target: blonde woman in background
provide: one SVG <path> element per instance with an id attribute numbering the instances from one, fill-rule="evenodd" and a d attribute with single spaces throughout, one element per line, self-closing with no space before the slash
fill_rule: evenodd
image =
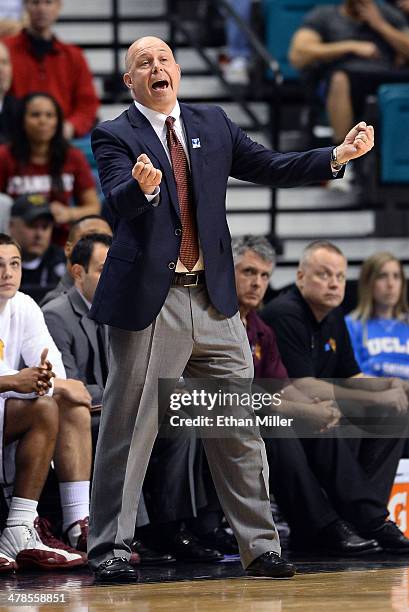
<path id="1" fill-rule="evenodd" d="M 351 338 L 356 358 L 363 373 L 372 376 L 397 377 L 409 380 L 409 308 L 407 300 L 407 284 L 402 264 L 395 256 L 388 252 L 380 252 L 374 254 L 363 263 L 358 284 L 358 304 L 355 310 L 345 318 Z"/>

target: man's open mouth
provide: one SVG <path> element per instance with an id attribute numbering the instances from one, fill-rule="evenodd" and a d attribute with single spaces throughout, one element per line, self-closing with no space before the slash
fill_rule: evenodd
<path id="1" fill-rule="evenodd" d="M 152 89 L 157 90 L 164 90 L 168 88 L 169 84 L 170 83 L 166 80 L 161 80 L 157 81 L 152 84 Z"/>

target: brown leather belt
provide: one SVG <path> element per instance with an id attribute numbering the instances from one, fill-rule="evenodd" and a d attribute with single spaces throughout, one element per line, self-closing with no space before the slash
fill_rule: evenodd
<path id="1" fill-rule="evenodd" d="M 193 287 L 205 284 L 205 276 L 203 270 L 198 272 L 184 273 L 175 273 L 172 283 L 173 286 Z"/>

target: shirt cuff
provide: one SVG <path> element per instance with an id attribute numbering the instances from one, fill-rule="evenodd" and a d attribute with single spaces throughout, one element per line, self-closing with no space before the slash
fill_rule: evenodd
<path id="1" fill-rule="evenodd" d="M 145 194 L 145 196 L 148 202 L 152 204 L 152 205 L 156 207 L 159 203 L 159 199 L 160 189 L 159 187 L 156 187 L 154 192 L 152 193 L 154 194 Z"/>

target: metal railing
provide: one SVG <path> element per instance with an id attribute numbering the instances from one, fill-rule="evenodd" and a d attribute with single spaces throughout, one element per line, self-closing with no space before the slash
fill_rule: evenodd
<path id="1" fill-rule="evenodd" d="M 269 126 L 262 124 L 248 103 L 245 90 L 231 85 L 226 79 L 218 63 L 199 42 L 180 13 L 175 12 L 175 0 L 168 0 L 167 5 L 168 18 L 171 25 L 171 37 L 170 44 L 173 48 L 177 46 L 177 34 L 181 33 L 189 45 L 194 48 L 206 65 L 210 72 L 217 76 L 223 84 L 230 99 L 237 103 L 251 121 L 250 128 L 263 133 L 271 144 L 274 149 L 278 148 L 280 125 L 280 90 L 283 80 L 278 63 L 250 26 L 240 16 L 226 0 L 207 0 L 224 16 L 233 19 L 246 37 L 251 48 L 255 59 L 266 72 L 270 69 L 272 76 L 272 85 L 269 89 Z M 270 219 L 270 225 L 269 232 L 275 235 L 277 207 L 277 193 L 275 188 L 271 188 L 271 197 L 269 213 Z M 188 21 L 192 21 L 191 15 Z"/>

